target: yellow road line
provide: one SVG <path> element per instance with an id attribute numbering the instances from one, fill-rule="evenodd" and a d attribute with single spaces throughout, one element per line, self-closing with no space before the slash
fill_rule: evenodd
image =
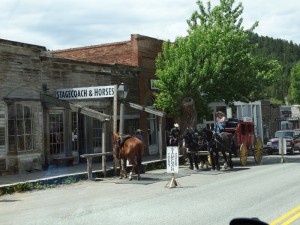
<path id="1" fill-rule="evenodd" d="M 270 223 L 270 225 L 276 225 L 283 221 L 295 213 L 300 210 L 300 205 L 298 206 L 282 216 Z M 287 225 L 294 221 L 298 218 L 300 217 L 300 213 L 299 213 L 295 215 L 288 220 L 284 223 L 281 225 Z"/>
<path id="2" fill-rule="evenodd" d="M 287 222 L 282 223 L 282 225 L 288 225 L 295 221 L 296 219 L 300 218 L 300 213 L 299 213 L 295 215 L 286 221 Z"/>

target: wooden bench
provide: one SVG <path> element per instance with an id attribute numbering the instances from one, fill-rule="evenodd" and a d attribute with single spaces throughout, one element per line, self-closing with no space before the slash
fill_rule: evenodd
<path id="1" fill-rule="evenodd" d="M 84 154 L 79 156 L 82 158 L 86 158 L 87 160 L 87 165 L 88 179 L 90 180 L 94 179 L 92 177 L 92 162 L 94 157 L 102 157 L 103 155 L 102 164 L 102 168 L 104 176 L 105 178 L 106 174 L 106 156 L 112 155 L 115 153 L 111 152 L 105 152 L 104 153 L 100 153 Z"/>
<path id="2" fill-rule="evenodd" d="M 54 165 L 59 166 L 73 166 L 73 157 L 59 157 L 57 158 L 53 158 L 52 161 Z"/>

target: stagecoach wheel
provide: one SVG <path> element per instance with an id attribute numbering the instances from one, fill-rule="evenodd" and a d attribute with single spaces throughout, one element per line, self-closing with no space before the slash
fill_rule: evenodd
<path id="1" fill-rule="evenodd" d="M 257 138 L 256 141 L 254 149 L 254 159 L 256 164 L 260 164 L 263 156 L 263 146 L 261 138 Z"/>
<path id="2" fill-rule="evenodd" d="M 246 144 L 242 144 L 240 147 L 240 159 L 242 166 L 246 166 L 247 162 L 247 158 L 248 152 L 247 146 Z"/>

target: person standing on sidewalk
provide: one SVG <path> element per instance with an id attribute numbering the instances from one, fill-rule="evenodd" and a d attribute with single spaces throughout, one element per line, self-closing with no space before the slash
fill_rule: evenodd
<path id="1" fill-rule="evenodd" d="M 170 132 L 170 136 L 169 145 L 172 146 L 178 146 L 180 134 L 181 132 L 179 128 L 179 124 L 177 123 L 175 123 L 173 128 L 172 128 Z"/>

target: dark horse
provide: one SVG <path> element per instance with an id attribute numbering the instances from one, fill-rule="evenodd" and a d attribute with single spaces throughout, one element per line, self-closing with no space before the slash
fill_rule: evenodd
<path id="1" fill-rule="evenodd" d="M 120 174 L 120 178 L 123 178 L 123 173 L 125 173 L 125 177 L 127 177 L 126 163 L 127 159 L 132 166 L 132 167 L 131 171 L 129 175 L 129 180 L 133 180 L 132 179 L 131 175 L 135 173 L 136 165 L 137 167 L 137 171 L 138 175 L 137 179 L 140 180 L 141 165 L 142 161 L 142 157 L 144 153 L 144 146 L 143 142 L 139 139 L 138 138 L 129 136 L 121 140 L 121 138 L 118 134 L 114 133 L 113 132 L 112 139 L 112 143 L 113 141 L 115 155 L 119 162 Z"/>
<path id="2" fill-rule="evenodd" d="M 199 169 L 199 160 L 201 164 L 206 164 L 207 160 L 207 155 L 199 155 L 200 151 L 207 152 L 209 153 L 209 148 L 207 144 L 207 142 L 205 142 L 199 137 L 198 130 L 196 129 L 194 130 L 187 130 L 187 131 L 183 136 L 184 143 L 184 147 L 188 149 L 188 152 L 187 152 L 190 164 L 189 168 L 192 169 L 194 169 L 194 165 L 197 170 Z"/>
<path id="3" fill-rule="evenodd" d="M 206 128 L 204 128 L 199 131 L 199 135 L 201 139 L 206 141 L 206 142 L 210 148 L 210 150 L 212 153 L 211 162 L 212 160 L 212 169 L 215 169 L 220 170 L 219 157 L 219 153 L 221 153 L 224 159 L 224 168 L 226 169 L 228 165 L 231 168 L 233 168 L 232 158 L 232 154 L 237 154 L 236 151 L 234 139 L 234 135 L 232 133 L 226 132 L 222 132 L 219 134 L 212 131 Z M 229 158 L 226 154 L 226 153 L 228 153 Z"/>

